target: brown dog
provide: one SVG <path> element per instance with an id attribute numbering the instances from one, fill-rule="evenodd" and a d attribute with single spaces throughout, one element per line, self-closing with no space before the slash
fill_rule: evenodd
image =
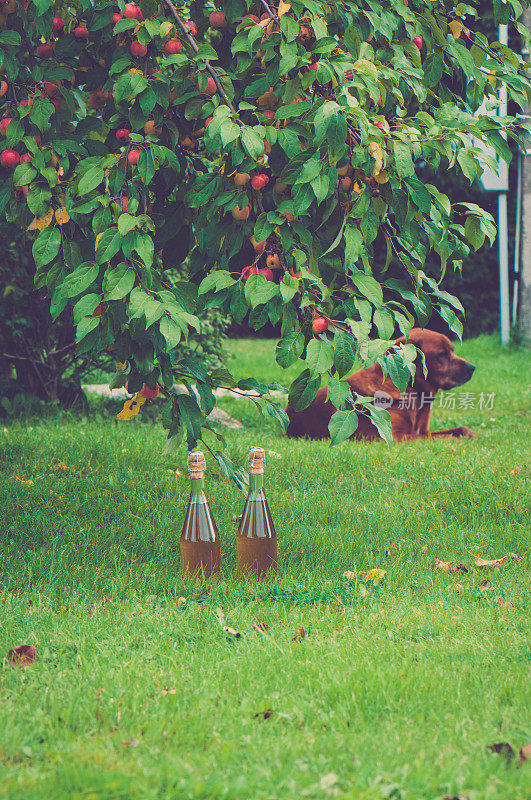
<path id="1" fill-rule="evenodd" d="M 424 379 L 422 365 L 418 363 L 414 383 L 408 386 L 403 396 L 388 376 L 383 381 L 383 373 L 379 364 L 354 372 L 347 380 L 352 390 L 359 395 L 375 397 L 377 406 L 390 410 L 393 440 L 400 441 L 407 439 L 438 437 L 460 437 L 475 438 L 476 434 L 466 427 L 462 427 L 430 433 L 429 424 L 432 404 L 438 390 L 449 390 L 464 384 L 472 377 L 475 366 L 454 354 L 451 341 L 445 335 L 425 329 L 414 328 L 407 339 L 401 336 L 395 343 L 409 342 L 413 344 L 424 353 L 427 375 Z M 328 424 L 335 409 L 326 398 L 327 388 L 321 388 L 308 408 L 296 413 L 289 405 L 286 410 L 290 420 L 286 435 L 296 438 L 307 436 L 314 439 L 329 438 Z M 380 438 L 376 428 L 365 415 L 360 415 L 358 429 L 351 438 L 372 440 Z"/>

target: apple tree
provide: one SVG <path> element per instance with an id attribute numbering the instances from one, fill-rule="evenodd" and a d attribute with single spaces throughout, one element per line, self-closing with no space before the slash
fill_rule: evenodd
<path id="1" fill-rule="evenodd" d="M 112 352 L 118 368 L 113 382 L 137 393 L 119 414 L 123 420 L 135 414 L 146 396 L 162 391 L 169 452 L 185 437 L 190 448 L 212 428 L 207 418 L 215 404 L 214 388 L 254 389 L 264 410 L 284 422 L 284 411 L 268 396 L 271 388 L 250 377 L 237 382 L 227 370 L 212 370 L 180 348 L 205 309 L 216 308 L 257 329 L 269 322 L 282 324 L 275 358 L 284 368 L 301 359 L 301 372 L 290 388 L 290 401 L 297 409 L 309 405 L 326 375 L 331 399 L 338 409 L 331 422 L 332 443 L 341 441 L 355 431 L 358 413 L 370 414 L 384 437 L 390 436 L 386 414 L 352 393 L 344 379 L 358 357 L 367 365 L 378 362 L 401 389 L 408 383 L 417 353 L 412 345 L 393 346 L 394 336 L 439 314 L 455 334 L 460 335 L 462 304 L 440 286 L 446 269 L 457 270 L 468 253 L 496 235 L 492 218 L 475 204 L 453 203 L 434 184 L 423 184 L 415 172 L 421 160 L 438 170 L 460 170 L 471 183 L 493 159 L 478 146 L 481 141 L 502 159 L 510 160 L 509 139 L 521 146 L 530 137 L 518 112 L 531 98 L 530 82 L 519 54 L 479 32 L 477 0 L 459 4 L 448 0 L 293 0 L 225 0 L 219 3 L 140 0 L 139 5 L 105 0 L 3 0 L 0 15 L 0 210 L 2 217 L 34 232 L 35 286 L 48 290 L 53 318 L 72 312 L 79 353 Z M 510 24 L 524 38 L 519 0 L 494 0 L 495 22 Z M 507 90 L 514 113 L 502 118 L 493 113 L 501 86 Z M 427 276 L 422 268 L 430 251 L 440 259 L 441 281 Z"/>

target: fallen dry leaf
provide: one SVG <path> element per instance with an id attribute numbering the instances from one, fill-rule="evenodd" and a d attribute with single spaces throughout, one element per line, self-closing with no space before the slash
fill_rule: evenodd
<path id="1" fill-rule="evenodd" d="M 299 625 L 297 633 L 295 635 L 292 639 L 292 641 L 295 641 L 304 639 L 306 635 L 305 629 Z"/>
<path id="2" fill-rule="evenodd" d="M 502 565 L 505 560 L 508 556 L 508 554 L 501 558 L 493 560 L 489 560 L 483 559 L 479 557 L 476 557 L 474 563 L 478 568 L 485 568 L 498 566 Z"/>
<path id="3" fill-rule="evenodd" d="M 236 638 L 240 638 L 241 636 L 241 632 L 234 629 L 234 628 L 227 626 L 223 626 L 223 631 L 235 637 Z"/>
<path id="4" fill-rule="evenodd" d="M 500 606 L 505 607 L 511 606 L 515 607 L 513 603 L 507 600 L 500 595 L 497 599 Z"/>
<path id="5" fill-rule="evenodd" d="M 531 743 L 527 743 L 521 747 L 519 753 L 519 761 L 522 763 L 527 760 L 531 760 Z"/>
<path id="6" fill-rule="evenodd" d="M 497 591 L 496 590 L 496 588 L 490 585 L 489 585 L 487 581 L 483 581 L 479 588 L 481 592 Z"/>
<path id="7" fill-rule="evenodd" d="M 450 573 L 456 573 L 459 571 L 468 572 L 468 570 L 463 564 L 455 565 L 454 561 L 445 562 L 441 561 L 438 557 L 436 557 L 434 566 L 438 570 Z"/>
<path id="8" fill-rule="evenodd" d="M 176 689 L 172 689 L 168 690 L 169 689 L 163 689 L 161 693 L 163 696 L 168 694 L 173 695 L 174 695 L 178 692 L 177 691 Z"/>
<path id="9" fill-rule="evenodd" d="M 511 760 L 515 754 L 513 749 L 508 742 L 500 742 L 487 746 L 487 749 L 496 754 L 504 756 L 507 760 Z"/>
<path id="10" fill-rule="evenodd" d="M 13 666 L 17 665 L 24 669 L 27 666 L 33 664 L 35 658 L 36 650 L 35 645 L 18 645 L 8 651 L 7 658 Z"/>
<path id="11" fill-rule="evenodd" d="M 122 740 L 121 743 L 124 746 L 129 746 L 134 747 L 138 745 L 138 741 L 136 739 L 132 738 L 129 740 Z"/>

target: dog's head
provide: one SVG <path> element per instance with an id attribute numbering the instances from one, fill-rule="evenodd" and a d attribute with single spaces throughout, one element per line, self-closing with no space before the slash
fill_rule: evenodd
<path id="1" fill-rule="evenodd" d="M 455 388 L 465 383 L 471 379 L 475 366 L 455 354 L 453 346 L 449 338 L 442 334 L 427 329 L 413 328 L 408 338 L 402 337 L 396 341 L 412 343 L 424 353 L 427 372 L 426 379 L 424 376 L 421 361 L 417 358 L 417 370 L 415 384 L 423 388 L 427 385 L 431 390 L 447 390 Z"/>

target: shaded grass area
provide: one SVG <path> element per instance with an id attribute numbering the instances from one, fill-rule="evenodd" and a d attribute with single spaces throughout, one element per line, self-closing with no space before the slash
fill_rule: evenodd
<path id="1" fill-rule="evenodd" d="M 466 424 L 481 434 L 477 440 L 416 442 L 395 446 L 349 442 L 331 450 L 326 442 L 290 442 L 249 403 L 226 399 L 222 407 L 245 421 L 244 431 L 225 431 L 230 457 L 243 464 L 250 444 L 263 444 L 268 452 L 267 492 L 279 537 L 279 577 L 269 585 L 238 584 L 233 578 L 236 519 L 245 498 L 213 468 L 208 473 L 208 492 L 221 535 L 226 581 L 206 587 L 182 582 L 179 571 L 179 536 L 188 495 L 184 451 L 171 464 L 160 455 L 164 433 L 156 426 L 138 421 L 124 425 L 100 417 L 82 422 L 61 418 L 13 424 L 0 434 L 0 657 L 17 643 L 36 644 L 37 656 L 32 667 L 0 670 L 0 798 L 230 798 L 235 800 L 334 796 L 364 800 L 436 800 L 465 794 L 470 800 L 527 798 L 530 768 L 489 752 L 486 745 L 507 740 L 516 750 L 531 738 L 527 727 L 528 684 L 528 514 L 526 353 L 519 350 L 502 351 L 489 336 L 465 343 L 460 351 L 479 367 L 466 390 L 476 394 L 474 408 L 434 408 L 435 428 Z M 286 383 L 271 357 L 270 343 L 232 341 L 234 374 Z M 520 556 L 496 568 L 478 571 L 473 557 L 495 558 L 510 552 Z M 446 575 L 433 569 L 435 557 L 465 565 L 469 571 Z M 360 573 L 377 567 L 387 572 L 380 585 L 365 581 Z M 478 408 L 479 393 L 495 394 L 492 408 Z M 225 625 L 241 633 L 239 637 L 222 631 Z"/>

